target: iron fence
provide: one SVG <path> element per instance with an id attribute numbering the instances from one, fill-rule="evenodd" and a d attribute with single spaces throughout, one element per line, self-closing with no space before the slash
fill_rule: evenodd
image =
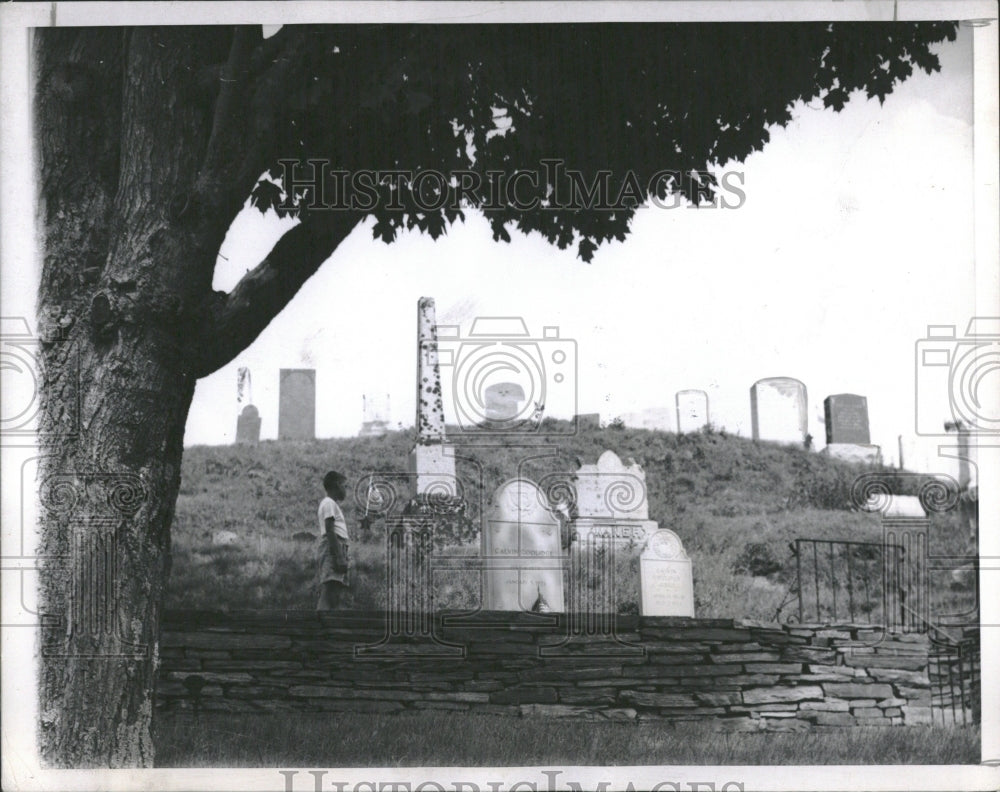
<path id="1" fill-rule="evenodd" d="M 910 603 L 921 598 L 923 579 L 919 569 L 912 569 L 903 546 L 881 542 L 861 542 L 813 539 L 796 539 L 792 546 L 796 561 L 796 590 L 798 597 L 798 621 L 803 622 L 834 622 L 871 623 L 894 629 L 908 628 L 921 631 L 925 628 L 911 612 Z"/>

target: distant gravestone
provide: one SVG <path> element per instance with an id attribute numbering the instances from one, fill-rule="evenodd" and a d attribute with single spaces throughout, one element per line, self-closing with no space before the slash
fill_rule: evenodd
<path id="1" fill-rule="evenodd" d="M 709 400 L 707 392 L 697 389 L 687 389 L 679 391 L 675 394 L 675 402 L 677 417 L 677 429 L 678 433 L 698 432 L 709 424 Z"/>
<path id="2" fill-rule="evenodd" d="M 617 541 L 641 543 L 657 528 L 657 524 L 649 519 L 645 474 L 641 467 L 632 460 L 626 466 L 612 450 L 606 450 L 599 458 L 596 464 L 581 465 L 575 476 L 575 503 L 577 516 L 574 523 L 580 541 L 584 542 L 591 537 L 600 537 Z"/>
<path id="3" fill-rule="evenodd" d="M 588 430 L 600 430 L 600 413 L 587 413 L 585 414 L 577 414 L 575 417 L 576 426 L 579 431 Z"/>
<path id="4" fill-rule="evenodd" d="M 233 545 L 239 542 L 239 535 L 233 531 L 221 530 L 213 533 L 212 538 L 212 545 Z"/>
<path id="5" fill-rule="evenodd" d="M 640 556 L 640 616 L 673 616 L 694 617 L 693 577 L 691 563 L 677 534 L 667 529 L 658 529 L 649 539 Z"/>
<path id="6" fill-rule="evenodd" d="M 805 384 L 796 379 L 787 377 L 775 377 L 758 380 L 750 389 L 751 404 L 752 434 L 753 439 L 800 445 L 804 442 L 808 430 L 807 401 L 807 390 Z"/>
<path id="7" fill-rule="evenodd" d="M 389 394 L 371 396 L 364 393 L 363 398 L 363 422 L 358 436 L 365 437 L 382 436 L 390 429 Z"/>
<path id="8" fill-rule="evenodd" d="M 854 394 L 829 395 L 824 401 L 824 410 L 827 444 L 870 444 L 869 417 L 866 397 Z"/>
<path id="9" fill-rule="evenodd" d="M 279 426 L 278 435 L 280 440 L 315 440 L 315 369 L 281 369 L 279 381 Z"/>
<path id="10" fill-rule="evenodd" d="M 674 411 L 669 408 L 648 408 L 638 412 L 629 412 L 620 416 L 623 424 L 628 428 L 645 429 L 655 431 L 673 431 Z"/>
<path id="11" fill-rule="evenodd" d="M 518 418 L 520 413 L 520 405 L 525 399 L 524 389 L 517 383 L 503 382 L 490 385 L 485 390 L 485 416 L 488 422 L 495 422 L 502 423 L 509 422 Z"/>
<path id="12" fill-rule="evenodd" d="M 243 409 L 237 419 L 236 444 L 244 444 L 255 445 L 259 443 L 260 435 L 261 420 L 258 409 L 253 405 L 248 404 Z"/>
<path id="13" fill-rule="evenodd" d="M 496 490 L 481 539 L 482 560 L 485 577 L 483 607 L 487 610 L 512 611 L 561 612 L 565 610 L 563 583 L 563 554 L 561 546 L 560 524 L 548 507 L 547 499 L 535 483 L 526 479 L 515 479 L 504 483 Z"/>

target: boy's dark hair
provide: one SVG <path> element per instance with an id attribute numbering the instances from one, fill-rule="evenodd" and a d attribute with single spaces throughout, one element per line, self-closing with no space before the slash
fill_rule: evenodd
<path id="1" fill-rule="evenodd" d="M 324 475 L 323 482 L 324 490 L 332 490 L 338 488 L 344 491 L 344 485 L 347 479 L 343 475 L 335 471 L 329 471 Z"/>

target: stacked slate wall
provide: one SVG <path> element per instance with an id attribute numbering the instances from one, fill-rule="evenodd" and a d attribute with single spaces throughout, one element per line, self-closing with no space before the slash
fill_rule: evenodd
<path id="1" fill-rule="evenodd" d="M 239 613 L 167 612 L 161 634 L 157 706 L 162 710 L 195 709 L 206 712 L 329 711 L 399 712 L 432 709 L 458 710 L 509 715 L 635 720 L 713 720 L 720 728 L 744 730 L 791 730 L 859 725 L 903 725 L 931 723 L 931 694 L 928 672 L 929 640 L 922 634 L 885 634 L 869 625 L 784 625 L 743 621 L 617 616 L 614 639 L 601 633 L 569 635 L 573 626 L 565 614 L 476 613 L 473 617 L 437 616 L 433 622 L 434 641 L 388 641 L 386 615 L 345 611 L 322 616 L 313 613 L 256 611 Z"/>

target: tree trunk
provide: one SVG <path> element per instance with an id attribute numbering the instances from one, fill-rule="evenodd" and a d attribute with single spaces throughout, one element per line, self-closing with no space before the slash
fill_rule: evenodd
<path id="1" fill-rule="evenodd" d="M 169 565 L 169 532 L 180 481 L 183 434 L 196 380 L 225 364 L 255 339 L 360 219 L 349 212 L 328 213 L 292 228 L 228 296 L 211 291 L 216 256 L 227 231 L 259 177 L 269 142 L 266 119 L 259 128 L 247 125 L 237 110 L 253 92 L 252 52 L 259 43 L 259 29 L 186 29 L 173 27 L 124 30 L 95 28 L 46 30 L 37 32 L 35 119 L 39 154 L 44 252 L 38 311 L 41 373 L 40 404 L 40 587 L 41 639 L 39 740 L 43 759 L 52 765 L 75 767 L 136 767 L 153 765 L 151 726 L 160 613 Z"/>
<path id="2" fill-rule="evenodd" d="M 194 50 L 213 43 L 172 30 L 99 30 L 46 30 L 38 42 L 36 120 L 40 157 L 45 251 L 38 310 L 42 373 L 40 435 L 44 455 L 40 466 L 41 590 L 40 744 L 44 760 L 57 766 L 149 767 L 153 759 L 150 729 L 160 605 L 169 564 L 169 529 L 179 484 L 183 432 L 196 381 L 184 355 L 185 336 L 200 295 L 210 294 L 212 267 L 227 222 L 220 230 L 183 213 L 211 127 L 202 105 L 186 100 L 198 89 L 191 65 L 202 61 Z"/>
<path id="3" fill-rule="evenodd" d="M 83 428 L 78 439 L 44 461 L 40 486 L 44 538 L 42 656 L 40 736 L 45 760 L 60 766 L 151 767 L 153 758 L 150 729 L 160 609 L 169 561 L 169 529 L 178 488 L 184 426 L 193 391 L 193 380 L 170 363 L 149 339 L 139 336 L 120 340 L 107 352 L 77 337 L 78 371 L 72 363 L 46 369 L 52 383 L 76 378 L 92 383 L 83 399 Z"/>

